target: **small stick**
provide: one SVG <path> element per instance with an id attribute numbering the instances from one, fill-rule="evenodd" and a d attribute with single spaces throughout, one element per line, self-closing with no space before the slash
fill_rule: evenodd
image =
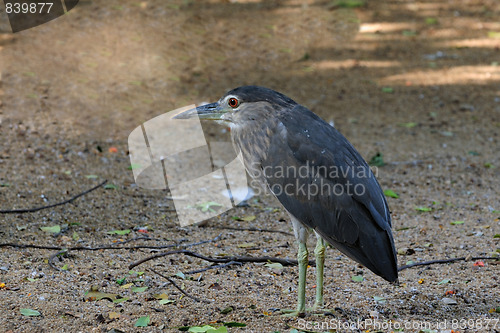
<path id="1" fill-rule="evenodd" d="M 91 192 L 101 187 L 107 183 L 107 180 L 104 180 L 103 182 L 96 186 L 90 189 L 76 195 L 67 200 L 57 203 L 46 206 L 44 206 L 33 208 L 27 209 L 5 210 L 0 210 L 0 214 L 13 214 L 30 213 L 59 206 L 69 203 L 70 203 L 78 198 Z"/>
<path id="2" fill-rule="evenodd" d="M 222 226 L 209 226 L 210 228 L 219 229 L 235 230 L 240 231 L 251 231 L 264 232 L 275 233 L 279 233 L 290 236 L 293 236 L 293 234 L 285 231 L 269 229 L 263 229 L 251 227 L 247 228 L 232 227 Z"/>
<path id="3" fill-rule="evenodd" d="M 243 263 L 235 261 L 230 261 L 230 262 L 218 265 L 215 265 L 207 267 L 202 269 L 185 272 L 183 273 L 186 275 L 196 274 L 199 273 L 207 271 L 213 269 L 222 268 L 227 267 L 233 265 L 242 265 Z"/>
<path id="4" fill-rule="evenodd" d="M 425 266 L 435 264 L 450 263 L 458 261 L 462 261 L 469 260 L 470 259 L 469 258 L 463 257 L 458 258 L 442 259 L 414 263 L 398 267 L 398 271 L 418 266 Z M 497 257 L 472 257 L 470 260 L 499 260 L 499 258 Z"/>
<path id="5" fill-rule="evenodd" d="M 50 267 L 58 271 L 63 271 L 63 270 L 57 267 L 54 263 L 55 258 L 68 252 L 66 251 L 68 250 L 64 249 L 50 256 L 48 260 L 48 263 Z"/>
<path id="6" fill-rule="evenodd" d="M 204 299 L 201 299 L 191 295 L 186 292 L 181 288 L 170 278 L 158 272 L 151 268 L 148 269 L 148 270 L 154 273 L 167 280 L 177 289 L 186 296 L 196 301 L 197 302 L 203 302 L 209 304 L 212 302 Z"/>
<path id="7" fill-rule="evenodd" d="M 174 251 L 161 252 L 156 254 L 149 257 L 144 258 L 133 263 L 129 265 L 129 270 L 147 261 L 155 259 L 161 257 L 174 254 L 183 254 L 189 256 L 195 257 L 207 261 L 217 263 L 227 263 L 232 261 L 243 262 L 276 262 L 280 263 L 285 266 L 294 265 L 298 265 L 297 260 L 291 259 L 285 259 L 274 257 L 270 257 L 266 256 L 262 257 L 238 256 L 229 256 L 218 258 L 214 258 L 205 256 L 201 254 L 187 250 L 172 250 Z M 313 260 L 309 260 L 309 265 L 314 266 L 316 262 Z"/>
<path id="8" fill-rule="evenodd" d="M 75 247 L 66 247 L 64 248 L 56 246 L 49 246 L 30 244 L 2 243 L 0 243 L 0 248 L 5 247 L 27 248 L 31 248 L 53 250 L 77 251 L 80 250 L 96 251 L 101 250 L 117 250 L 152 249 L 162 249 L 178 247 L 190 247 L 216 241 L 219 239 L 222 234 L 217 235 L 214 239 L 202 241 L 194 243 L 185 244 L 181 244 L 180 245 L 178 241 L 177 244 L 159 245 L 147 245 L 127 246 L 105 245 L 94 247 L 77 246 Z M 145 240 L 153 240 L 145 237 L 138 237 L 132 239 L 121 242 L 115 244 L 120 244 L 132 241 L 144 239 Z"/>

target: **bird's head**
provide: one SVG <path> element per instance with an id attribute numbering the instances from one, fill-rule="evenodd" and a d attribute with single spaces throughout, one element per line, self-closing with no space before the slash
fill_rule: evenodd
<path id="1" fill-rule="evenodd" d="M 217 102 L 200 106 L 183 112 L 175 116 L 174 119 L 186 119 L 198 117 L 199 119 L 214 120 L 220 123 L 228 125 L 232 127 L 237 126 L 244 126 L 248 124 L 248 121 L 263 120 L 268 117 L 272 117 L 275 113 L 295 106 L 296 102 L 284 95 L 271 89 L 257 86 L 243 86 L 231 90 L 222 97 Z"/>

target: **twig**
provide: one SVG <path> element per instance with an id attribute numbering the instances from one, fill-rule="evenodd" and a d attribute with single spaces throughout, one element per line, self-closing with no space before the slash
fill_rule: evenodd
<path id="1" fill-rule="evenodd" d="M 0 214 L 11 214 L 30 213 L 59 206 L 69 203 L 70 203 L 78 198 L 91 192 L 101 187 L 107 183 L 107 180 L 104 180 L 103 182 L 96 186 L 90 189 L 76 195 L 67 200 L 57 203 L 45 206 L 27 209 L 5 210 L 0 210 Z"/>
<path id="2" fill-rule="evenodd" d="M 434 264 L 453 263 L 451 262 L 470 260 L 499 260 L 499 258 L 497 257 L 475 257 L 469 258 L 465 257 L 461 257 L 459 258 L 441 259 L 414 263 L 398 267 L 398 271 L 402 271 L 402 270 L 418 266 L 425 266 Z"/>
<path id="3" fill-rule="evenodd" d="M 151 268 L 148 269 L 148 270 L 154 273 L 167 280 L 177 289 L 186 296 L 196 301 L 197 302 L 203 302 L 209 304 L 212 302 L 204 299 L 201 299 L 191 295 L 186 292 L 181 288 L 170 278 L 158 272 Z"/>
<path id="4" fill-rule="evenodd" d="M 183 254 L 189 256 L 198 258 L 207 261 L 217 263 L 227 263 L 232 261 L 243 262 L 276 262 L 280 263 L 285 266 L 294 265 L 298 264 L 297 260 L 289 259 L 285 259 L 274 257 L 270 257 L 266 256 L 262 257 L 240 256 L 229 256 L 217 258 L 208 257 L 198 253 L 187 250 L 172 250 L 174 251 L 161 252 L 156 254 L 149 257 L 144 258 L 133 263 L 129 265 L 129 270 L 147 261 L 155 259 L 161 257 L 174 254 Z M 309 260 L 309 265 L 314 266 L 316 262 L 313 260 Z"/>
<path id="5" fill-rule="evenodd" d="M 207 240 L 194 243 L 192 243 L 184 245 L 179 245 L 179 247 L 190 247 L 200 245 L 211 242 L 216 242 L 222 235 L 222 233 L 211 240 Z"/>
<path id="6" fill-rule="evenodd" d="M 68 250 L 64 249 L 50 256 L 48 260 L 48 263 L 50 267 L 58 271 L 62 271 L 62 269 L 61 269 L 55 265 L 53 261 L 54 261 L 55 258 L 68 252 L 66 251 Z"/>
<path id="7" fill-rule="evenodd" d="M 162 249 L 178 247 L 183 247 L 185 248 L 199 245 L 211 242 L 214 242 L 218 240 L 222 234 L 217 235 L 214 239 L 202 241 L 194 243 L 184 244 L 180 244 L 156 245 L 145 245 L 127 246 L 105 245 L 94 247 L 77 246 L 75 247 L 64 247 L 29 244 L 4 243 L 0 243 L 0 248 L 4 247 L 27 248 L 31 248 L 53 250 L 77 251 L 82 250 L 92 251 L 105 250 L 114 250 L 116 249 L 121 250 L 150 249 Z M 149 239 L 144 237 L 138 237 L 133 239 L 122 242 L 115 243 L 120 244 L 126 242 L 134 240 Z"/>
<path id="8" fill-rule="evenodd" d="M 263 232 L 276 233 L 280 233 L 286 235 L 293 236 L 293 234 L 285 231 L 268 229 L 263 229 L 251 227 L 249 228 L 230 227 L 224 226 L 209 226 L 210 228 L 219 229 L 235 230 L 240 231 L 252 231 Z"/>
<path id="9" fill-rule="evenodd" d="M 230 262 L 218 265 L 213 265 L 202 269 L 185 272 L 182 274 L 189 275 L 195 274 L 207 271 L 213 269 L 222 268 L 227 267 L 233 265 L 242 265 L 243 263 L 236 261 L 230 261 Z"/>

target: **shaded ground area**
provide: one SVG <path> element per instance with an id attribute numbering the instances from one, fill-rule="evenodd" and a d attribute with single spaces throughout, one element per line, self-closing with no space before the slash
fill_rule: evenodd
<path id="1" fill-rule="evenodd" d="M 377 168 L 381 187 L 395 191 L 400 198 L 389 198 L 399 264 L 445 258 L 494 255 L 498 253 L 500 168 L 499 142 L 500 116 L 500 4 L 496 1 L 408 1 L 372 2 L 353 8 L 312 1 L 118 1 L 84 1 L 62 18 L 23 33 L 0 35 L 0 209 L 17 209 L 56 203 L 106 180 L 117 188 L 99 189 L 67 205 L 35 213 L 1 215 L 0 243 L 51 245 L 60 247 L 95 246 L 129 241 L 123 246 L 180 244 L 219 239 L 189 249 L 209 256 L 242 255 L 294 258 L 296 253 L 295 237 L 281 233 L 231 230 L 223 227 L 260 228 L 291 232 L 291 226 L 277 202 L 268 197 L 252 198 L 249 207 L 236 208 L 208 221 L 203 227 L 178 227 L 167 192 L 138 189 L 128 167 L 127 136 L 136 127 L 155 116 L 184 105 L 218 99 L 226 90 L 244 84 L 257 84 L 279 90 L 335 124 L 367 160 L 380 151 L 387 165 Z M 199 326 L 234 321 L 247 324 L 246 328 L 228 328 L 232 331 L 286 332 L 305 323 L 295 318 L 285 318 L 272 311 L 295 306 L 297 267 L 270 268 L 260 263 L 210 270 L 176 282 L 190 294 L 213 302 L 200 304 L 186 297 L 148 267 L 168 276 L 209 266 L 208 262 L 180 255 L 158 258 L 133 269 L 145 274 L 129 273 L 128 264 L 152 254 L 153 250 L 72 251 L 53 262 L 65 272 L 49 268 L 48 259 L 59 251 L 24 248 L 1 247 L 0 256 L 1 330 L 17 332 L 92 331 L 155 331 L 182 326 Z M 415 324 L 403 331 L 416 331 L 424 325 L 466 320 L 469 327 L 454 327 L 463 332 L 498 331 L 500 298 L 497 261 L 469 261 L 402 270 L 399 286 L 392 286 L 333 250 L 327 251 L 324 297 L 332 316 L 305 318 L 311 326 L 313 321 L 333 323 L 370 319 Z M 92 288 L 130 298 L 118 304 L 107 300 L 85 300 L 84 293 Z M 308 270 L 308 302 L 314 301 L 314 267 Z M 151 316 L 148 328 L 133 328 L 140 316 Z M 21 307 L 38 310 L 43 316 L 29 317 L 20 314 Z M 175 303 L 161 304 L 153 296 L 164 293 Z M 53 234 L 39 228 L 60 225 L 61 233 Z M 133 230 L 127 235 L 108 234 L 113 230 Z M 211 134 L 220 137 L 222 130 L 214 127 Z M 352 276 L 364 276 L 363 282 L 353 282 Z M 140 233 L 140 227 L 148 227 L 149 234 Z"/>

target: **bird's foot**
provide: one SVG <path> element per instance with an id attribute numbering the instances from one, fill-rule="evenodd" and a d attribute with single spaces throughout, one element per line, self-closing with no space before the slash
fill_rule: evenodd
<path id="1" fill-rule="evenodd" d="M 283 316 L 292 317 L 304 317 L 307 315 L 324 315 L 331 312 L 332 313 L 335 311 L 325 308 L 323 304 L 315 303 L 314 307 L 303 309 L 305 310 L 291 309 L 280 309 L 280 311 Z"/>
<path id="2" fill-rule="evenodd" d="M 325 308 L 323 304 L 315 304 L 313 307 L 309 308 L 306 309 L 306 312 L 311 315 L 316 315 L 321 316 L 326 315 L 330 313 L 333 313 L 331 309 L 329 309 Z"/>
<path id="3" fill-rule="evenodd" d="M 299 311 L 301 310 L 293 309 L 280 309 L 282 316 L 289 317 L 304 317 L 305 315 L 305 310 Z"/>
<path id="4" fill-rule="evenodd" d="M 313 307 L 305 309 L 309 312 L 320 312 L 324 310 L 324 306 L 323 304 L 315 303 Z"/>

